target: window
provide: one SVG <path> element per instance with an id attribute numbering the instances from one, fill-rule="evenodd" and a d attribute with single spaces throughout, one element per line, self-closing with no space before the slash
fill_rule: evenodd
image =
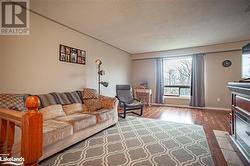
<path id="1" fill-rule="evenodd" d="M 163 66 L 164 94 L 166 96 L 190 96 L 191 75 L 192 59 L 192 57 L 188 56 L 183 57 L 167 58 L 163 60 Z"/>

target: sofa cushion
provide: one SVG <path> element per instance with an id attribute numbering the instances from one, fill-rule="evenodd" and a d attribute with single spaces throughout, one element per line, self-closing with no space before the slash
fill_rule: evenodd
<path id="1" fill-rule="evenodd" d="M 82 100 L 81 93 L 78 92 L 80 91 L 75 91 L 71 92 L 67 92 L 65 93 L 68 99 L 69 99 L 71 103 L 82 103 L 83 101 Z"/>
<path id="2" fill-rule="evenodd" d="M 60 93 L 54 92 L 53 93 L 49 93 L 51 94 L 51 96 L 52 94 L 55 99 L 57 103 L 58 104 L 67 105 L 68 104 L 72 104 L 67 95 L 65 94 L 67 93 Z"/>
<path id="3" fill-rule="evenodd" d="M 88 110 L 86 106 L 86 105 L 79 103 L 75 103 L 73 104 L 65 105 L 63 106 L 63 110 L 66 114 L 67 115 L 73 114 L 76 113 L 84 112 L 88 112 Z"/>
<path id="4" fill-rule="evenodd" d="M 68 123 L 54 120 L 50 119 L 52 120 L 47 120 L 43 122 L 43 146 L 46 146 L 56 142 L 65 138 L 73 134 L 73 126 Z"/>
<path id="5" fill-rule="evenodd" d="M 69 124 L 73 125 L 74 132 L 91 126 L 96 124 L 97 120 L 96 121 L 96 116 L 87 114 L 80 113 L 77 113 L 73 114 L 61 117 L 56 118 L 55 120 L 71 123 Z"/>
<path id="6" fill-rule="evenodd" d="M 53 95 L 51 94 L 40 94 L 42 95 L 38 95 L 38 96 L 40 100 L 40 107 L 43 108 L 51 105 L 55 105 L 58 104 L 55 99 Z"/>
<path id="7" fill-rule="evenodd" d="M 82 96 L 83 100 L 88 99 L 97 99 L 98 97 L 97 91 L 95 89 L 85 88 L 84 88 L 82 92 Z"/>
<path id="8" fill-rule="evenodd" d="M 43 119 L 46 120 L 52 119 L 57 117 L 64 116 L 66 115 L 64 111 L 63 112 L 63 108 L 62 105 L 50 105 L 52 106 L 48 106 L 39 110 L 43 115 Z"/>
<path id="9" fill-rule="evenodd" d="M 110 119 L 113 119 L 115 115 L 114 113 L 114 109 L 102 109 L 100 110 L 91 112 L 91 114 L 96 116 L 97 120 L 98 123 L 106 121 Z"/>
<path id="10" fill-rule="evenodd" d="M 97 98 L 98 99 L 88 99 L 84 100 L 84 104 L 85 104 L 89 112 L 91 112 L 99 110 L 103 107 L 102 106 L 101 100 Z"/>
<path id="11" fill-rule="evenodd" d="M 11 110 L 24 111 L 26 109 L 25 106 L 25 95 L 11 94 L 0 94 L 0 108 L 13 109 Z"/>

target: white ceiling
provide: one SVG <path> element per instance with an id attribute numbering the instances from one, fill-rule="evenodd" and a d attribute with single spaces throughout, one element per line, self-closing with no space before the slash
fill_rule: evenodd
<path id="1" fill-rule="evenodd" d="M 130 53 L 139 53 L 173 49 L 190 47 L 208 45 L 250 39 L 250 12 L 245 11 L 250 4 L 250 0 L 31 0 L 31 9 L 39 13 L 87 34 L 104 41 L 114 46 L 124 50 Z"/>

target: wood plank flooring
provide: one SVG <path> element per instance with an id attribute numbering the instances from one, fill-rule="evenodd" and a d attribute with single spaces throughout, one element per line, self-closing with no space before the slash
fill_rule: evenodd
<path id="1" fill-rule="evenodd" d="M 214 135 L 213 130 L 217 130 L 228 131 L 228 133 L 230 128 L 229 123 L 229 112 L 218 110 L 203 110 L 199 109 L 181 108 L 174 107 L 158 106 L 152 106 L 150 107 L 145 107 L 144 110 L 143 117 L 163 120 L 177 122 L 181 123 L 194 124 L 202 125 L 204 128 L 210 149 L 215 165 L 216 166 L 227 166 L 227 164 L 225 160 L 218 144 Z M 134 114 L 130 114 L 128 115 L 132 115 Z"/>

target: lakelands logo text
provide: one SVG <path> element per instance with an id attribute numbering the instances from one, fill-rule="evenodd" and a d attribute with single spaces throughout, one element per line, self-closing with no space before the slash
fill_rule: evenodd
<path id="1" fill-rule="evenodd" d="M 1 164 L 4 165 L 23 165 L 24 163 L 24 158 L 22 157 L 9 157 L 9 155 L 7 154 L 1 154 L 0 159 L 0 166 Z"/>
<path id="2" fill-rule="evenodd" d="M 1 28 L 0 35 L 28 35 L 29 33 L 29 0 L 12 0 L 14 1 L 6 0 L 2 0 L 0 1 L 1 3 L 1 18 L 0 16 L 1 22 Z"/>

